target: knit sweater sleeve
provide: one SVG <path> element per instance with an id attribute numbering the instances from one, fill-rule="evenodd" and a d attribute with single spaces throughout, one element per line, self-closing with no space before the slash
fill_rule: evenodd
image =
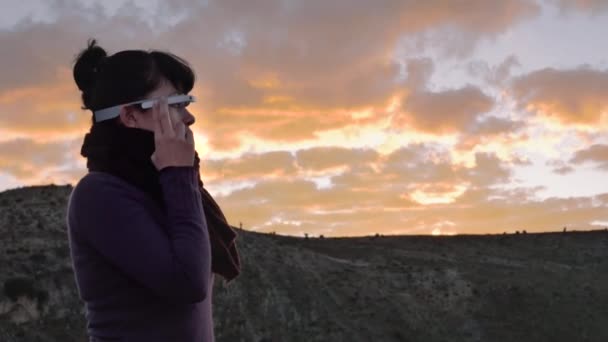
<path id="1" fill-rule="evenodd" d="M 77 222 L 80 235 L 111 264 L 133 279 L 168 301 L 176 303 L 194 303 L 206 299 L 211 272 L 211 249 L 206 220 L 204 215 L 194 167 L 179 166 L 162 168 L 159 175 L 167 211 L 168 226 L 163 230 L 148 208 L 143 205 L 141 198 L 127 182 L 101 173 L 82 181 L 79 186 L 74 213 Z"/>

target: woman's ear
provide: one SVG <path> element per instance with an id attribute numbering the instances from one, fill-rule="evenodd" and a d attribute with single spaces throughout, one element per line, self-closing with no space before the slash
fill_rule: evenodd
<path id="1" fill-rule="evenodd" d="M 124 126 L 129 127 L 136 128 L 137 126 L 137 121 L 133 112 L 128 106 L 122 106 L 120 110 L 119 116 L 120 120 Z"/>

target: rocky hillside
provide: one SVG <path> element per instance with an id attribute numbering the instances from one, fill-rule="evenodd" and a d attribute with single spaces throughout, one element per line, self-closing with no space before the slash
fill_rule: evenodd
<path id="1" fill-rule="evenodd" d="M 608 231 L 505 235 L 438 237 L 416 236 L 373 236 L 357 238 L 300 238 L 251 232 L 235 228 L 239 234 L 239 246 L 243 262 L 243 275 L 225 287 L 217 276 L 213 293 L 216 341 L 545 341 L 608 341 Z M 66 205 L 72 188 L 68 186 L 40 186 L 14 189 L 0 193 L 0 341 L 86 341 L 84 307 L 78 296 L 71 266 L 65 221 Z"/>

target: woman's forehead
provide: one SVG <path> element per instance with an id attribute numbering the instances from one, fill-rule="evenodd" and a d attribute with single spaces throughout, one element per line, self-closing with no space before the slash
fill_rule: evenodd
<path id="1" fill-rule="evenodd" d="M 164 96 L 169 96 L 174 95 L 179 93 L 175 87 L 169 81 L 165 81 L 160 83 L 159 87 L 158 87 L 147 95 L 150 98 L 154 98 Z"/>

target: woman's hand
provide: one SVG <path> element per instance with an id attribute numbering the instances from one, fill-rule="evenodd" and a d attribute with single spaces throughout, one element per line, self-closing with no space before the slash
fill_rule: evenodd
<path id="1" fill-rule="evenodd" d="M 151 160 L 158 171 L 169 166 L 194 166 L 195 145 L 192 131 L 186 127 L 182 121 L 178 121 L 174 125 L 171 121 L 169 110 L 166 97 L 163 97 L 153 105 L 152 111 L 154 126 L 155 151 L 151 156 Z"/>

